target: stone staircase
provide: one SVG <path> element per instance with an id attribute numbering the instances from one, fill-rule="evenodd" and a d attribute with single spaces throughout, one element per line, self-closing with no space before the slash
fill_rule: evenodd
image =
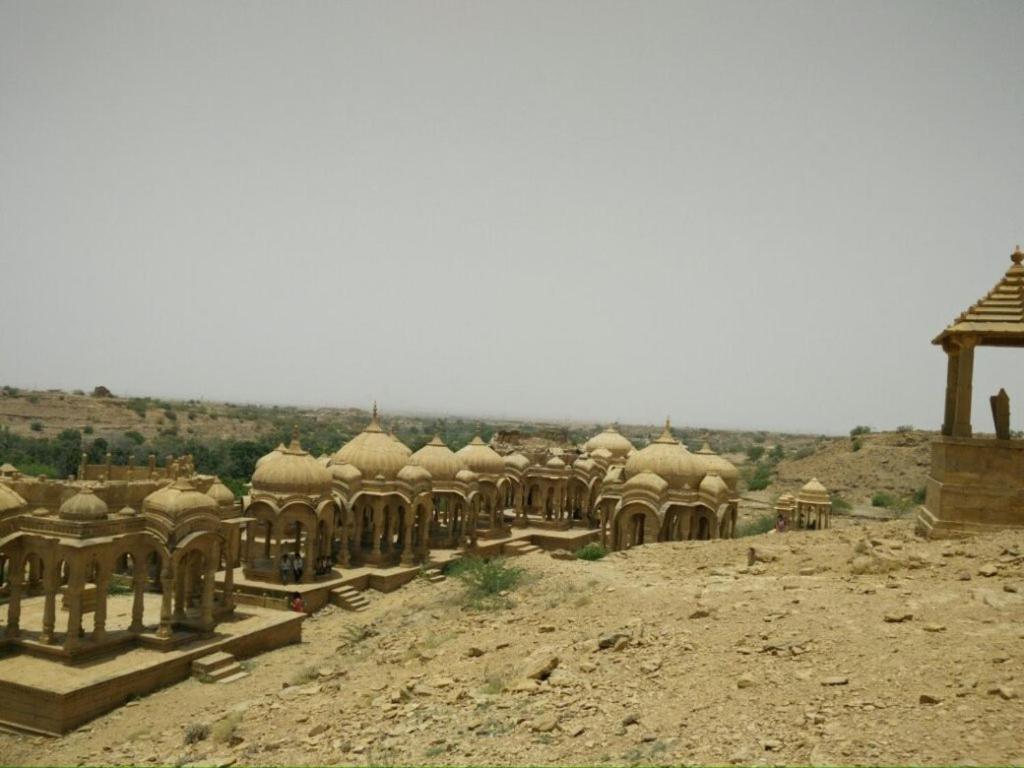
<path id="1" fill-rule="evenodd" d="M 249 675 L 244 671 L 233 655 L 225 652 L 217 652 L 192 660 L 192 676 L 207 682 L 230 683 Z"/>
<path id="2" fill-rule="evenodd" d="M 438 583 L 446 581 L 446 576 L 437 568 L 429 568 L 423 571 L 423 575 L 430 583 Z"/>
<path id="3" fill-rule="evenodd" d="M 331 590 L 329 598 L 330 603 L 343 609 L 355 612 L 361 612 L 366 610 L 369 606 L 369 601 L 363 592 L 357 590 L 350 586 L 342 586 Z"/>
<path id="4" fill-rule="evenodd" d="M 541 548 L 526 541 L 522 540 L 518 540 L 513 542 L 508 543 L 503 546 L 503 554 L 507 556 L 517 556 L 529 554 L 535 552 L 541 551 Z"/>

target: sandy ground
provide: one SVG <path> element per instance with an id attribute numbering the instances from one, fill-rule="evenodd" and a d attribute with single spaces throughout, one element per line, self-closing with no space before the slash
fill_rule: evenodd
<path id="1" fill-rule="evenodd" d="M 914 538 L 906 521 L 722 541 L 648 545 L 595 562 L 557 560 L 541 552 L 516 559 L 527 575 L 503 609 L 467 609 L 460 583 L 416 581 L 394 594 L 374 595 L 371 610 L 358 615 L 330 609 L 305 622 L 303 643 L 252 659 L 250 677 L 227 685 L 186 682 L 158 692 L 59 739 L 0 734 L 3 763 L 48 764 L 230 764 L 442 764 L 749 763 L 782 764 L 1003 764 L 1024 762 L 1024 533 L 993 534 L 964 542 L 924 542 Z M 189 746 L 183 737 L 189 724 L 210 725 L 211 735 Z M 553 666 L 545 681 L 527 680 L 525 675 Z M 751 544 L 766 561 L 747 566 Z"/>

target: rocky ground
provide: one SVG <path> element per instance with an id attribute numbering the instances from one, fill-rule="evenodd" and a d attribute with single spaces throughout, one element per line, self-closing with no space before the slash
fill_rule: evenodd
<path id="1" fill-rule="evenodd" d="M 925 542 L 914 538 L 909 522 L 853 524 L 828 531 L 764 535 L 740 540 L 649 545 L 593 562 L 557 559 L 540 552 L 512 561 L 525 570 L 524 582 L 507 596 L 507 607 L 469 609 L 459 581 L 418 581 L 391 595 L 375 595 L 369 612 L 353 614 L 331 609 L 306 620 L 303 643 L 252 659 L 249 678 L 227 685 L 188 681 L 133 703 L 58 740 L 0 734 L 1 762 L 33 764 L 534 764 L 756 763 L 761 764 L 1003 764 L 1024 762 L 1024 532 L 993 534 L 963 542 Z"/>

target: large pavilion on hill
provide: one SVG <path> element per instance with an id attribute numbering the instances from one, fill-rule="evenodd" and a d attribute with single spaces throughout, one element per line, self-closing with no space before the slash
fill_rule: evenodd
<path id="1" fill-rule="evenodd" d="M 1011 438 L 1009 426 L 1009 399 L 1004 390 L 990 396 L 996 438 L 975 436 L 971 421 L 974 357 L 975 349 L 981 347 L 1024 347 L 1024 257 L 1019 245 L 1011 256 L 1011 266 L 992 290 L 958 317 L 932 341 L 947 354 L 947 376 L 944 415 L 941 436 L 933 441 L 931 467 L 925 502 L 918 512 L 918 530 L 928 536 L 959 535 L 993 526 L 1024 526 L 1024 441 Z"/>

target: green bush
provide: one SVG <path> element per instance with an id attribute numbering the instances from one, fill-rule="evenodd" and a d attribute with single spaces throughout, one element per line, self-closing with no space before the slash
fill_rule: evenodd
<path id="1" fill-rule="evenodd" d="M 606 556 L 607 551 L 602 545 L 597 542 L 592 542 L 575 551 L 577 559 L 592 561 L 598 560 Z"/>
<path id="2" fill-rule="evenodd" d="M 523 573 L 521 568 L 507 565 L 503 558 L 486 559 L 471 556 L 463 558 L 451 566 L 448 573 L 462 582 L 465 588 L 465 596 L 469 605 L 479 608 L 499 607 L 502 603 L 502 593 L 512 590 L 521 580 Z"/>
<path id="3" fill-rule="evenodd" d="M 833 512 L 847 512 L 852 509 L 852 505 L 837 492 L 830 493 L 830 499 L 832 506 Z"/>
<path id="4" fill-rule="evenodd" d="M 862 441 L 859 439 L 853 439 L 851 446 L 853 452 L 856 452 L 862 449 Z"/>
<path id="5" fill-rule="evenodd" d="M 751 445 L 746 452 L 749 459 L 753 462 L 759 461 L 766 451 L 762 445 Z"/>
<path id="6" fill-rule="evenodd" d="M 36 432 L 41 432 L 43 428 L 42 422 L 38 421 L 33 421 L 30 425 L 31 431 Z"/>
<path id="7" fill-rule="evenodd" d="M 873 507 L 883 507 L 887 508 L 893 506 L 895 499 L 890 494 L 880 491 L 874 493 L 871 498 L 871 503 Z"/>
<path id="8" fill-rule="evenodd" d="M 858 436 L 872 433 L 872 429 L 870 426 L 860 425 L 850 430 L 850 437 L 853 438 Z"/>
<path id="9" fill-rule="evenodd" d="M 165 418 L 171 421 L 177 421 L 177 415 L 175 411 L 171 408 L 167 408 L 162 412 Z"/>
<path id="10" fill-rule="evenodd" d="M 926 487 L 921 487 L 914 492 L 912 499 L 914 503 L 919 505 L 924 503 L 926 499 Z"/>
<path id="11" fill-rule="evenodd" d="M 770 464 L 762 463 L 757 465 L 750 477 L 746 480 L 747 489 L 753 491 L 763 490 L 770 485 L 772 478 L 772 468 Z"/>
<path id="12" fill-rule="evenodd" d="M 83 434 L 90 435 L 94 433 L 94 427 L 91 425 L 87 425 L 83 427 L 82 432 Z"/>
<path id="13" fill-rule="evenodd" d="M 797 450 L 794 455 L 794 459 L 803 459 L 809 457 L 815 453 L 815 449 L 814 446 L 806 446 Z"/>
<path id="14" fill-rule="evenodd" d="M 27 399 L 29 403 L 34 405 L 38 404 L 40 399 L 38 395 L 30 395 Z"/>
<path id="15" fill-rule="evenodd" d="M 785 450 L 781 444 L 782 443 L 776 443 L 768 454 L 770 460 L 775 463 L 781 461 L 785 456 Z"/>
<path id="16" fill-rule="evenodd" d="M 751 520 L 746 520 L 737 524 L 735 535 L 738 538 L 763 534 L 774 529 L 776 520 L 775 514 L 765 514 Z"/>
<path id="17" fill-rule="evenodd" d="M 137 445 L 141 445 L 145 442 L 145 438 L 142 434 L 137 431 L 132 430 L 124 432 L 124 437 Z"/>
<path id="18" fill-rule="evenodd" d="M 900 425 L 895 428 L 898 433 L 905 433 L 914 431 L 914 426 L 909 424 L 903 424 L 905 425 Z"/>

